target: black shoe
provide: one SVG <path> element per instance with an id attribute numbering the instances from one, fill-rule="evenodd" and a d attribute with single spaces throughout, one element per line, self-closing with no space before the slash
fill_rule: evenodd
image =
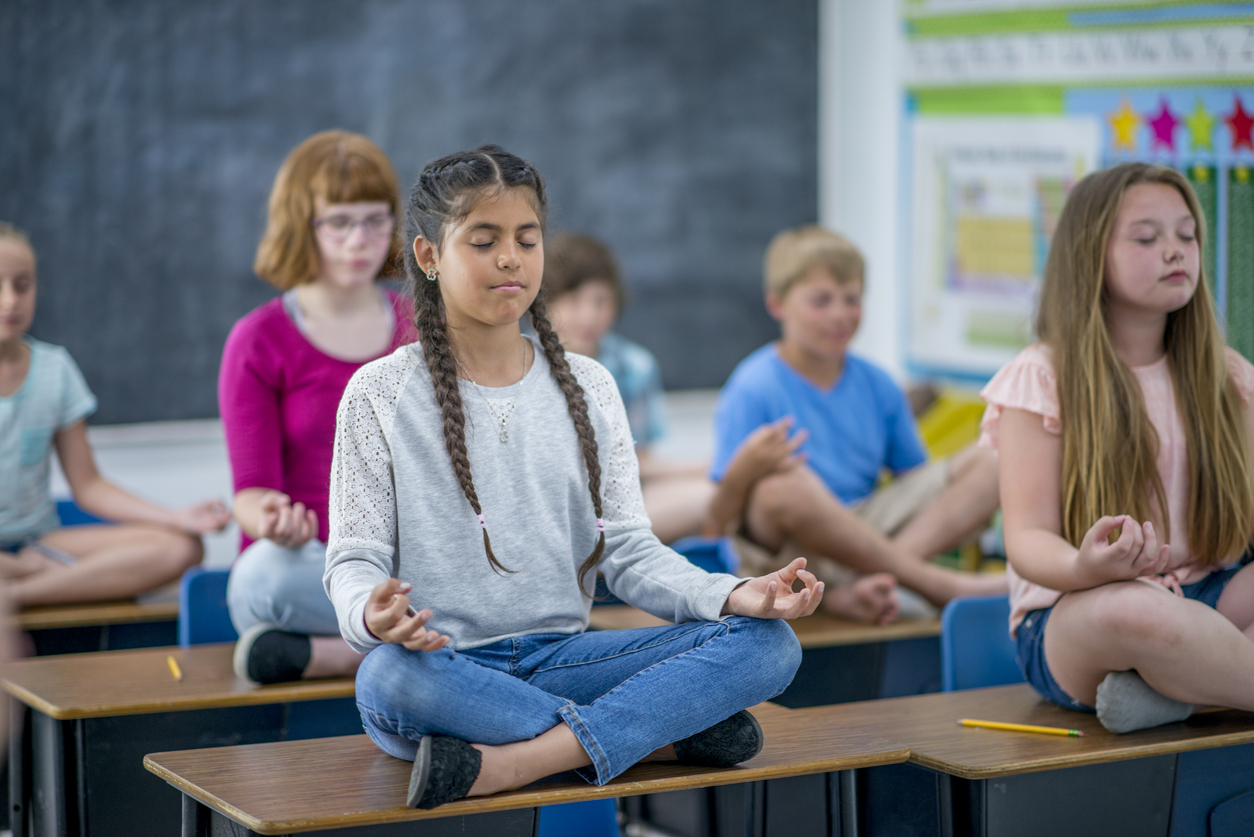
<path id="1" fill-rule="evenodd" d="M 479 751 L 463 740 L 447 736 L 429 735 L 420 740 L 409 783 L 407 798 L 408 808 L 431 809 L 467 796 L 480 771 L 482 755 Z"/>
<path id="2" fill-rule="evenodd" d="M 271 624 L 260 623 L 246 630 L 236 644 L 233 656 L 233 669 L 237 676 L 262 685 L 300 680 L 311 659 L 311 641 L 308 636 L 283 630 Z"/>
<path id="3" fill-rule="evenodd" d="M 686 763 L 714 767 L 728 767 L 746 761 L 759 753 L 763 749 L 764 738 L 760 725 L 751 713 L 746 710 L 741 711 L 707 729 L 674 743 L 674 749 L 678 760 Z"/>

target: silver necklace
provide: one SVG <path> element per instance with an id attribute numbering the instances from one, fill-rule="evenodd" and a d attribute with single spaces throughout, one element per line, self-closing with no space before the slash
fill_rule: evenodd
<path id="1" fill-rule="evenodd" d="M 473 378 L 463 363 L 454 354 L 454 359 L 457 365 L 475 387 L 488 409 L 489 413 L 495 421 L 498 427 L 498 433 L 501 443 L 507 443 L 509 438 L 507 424 L 515 409 L 518 398 L 526 381 L 527 371 L 526 357 L 528 341 L 524 338 L 522 363 L 523 375 L 514 394 L 499 412 L 490 399 L 484 394 L 483 389 Z"/>

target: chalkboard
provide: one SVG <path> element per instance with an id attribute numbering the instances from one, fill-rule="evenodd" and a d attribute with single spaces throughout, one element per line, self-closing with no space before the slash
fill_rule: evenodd
<path id="1" fill-rule="evenodd" d="M 235 320 L 276 293 L 250 271 L 272 177 L 289 149 L 315 131 L 337 127 L 367 134 L 391 155 L 406 188 L 428 159 L 491 141 L 536 162 L 551 186 L 551 229 L 581 230 L 605 239 L 618 252 L 632 299 L 618 330 L 657 353 L 668 388 L 718 387 L 738 361 L 777 332 L 762 308 L 760 278 L 763 249 L 777 229 L 814 220 L 817 210 L 817 0 L 430 0 L 6 0 L 0 7 L 0 217 L 26 228 L 37 246 L 41 286 L 33 335 L 69 348 L 101 402 L 95 424 L 217 416 L 216 377 L 223 341 Z"/>

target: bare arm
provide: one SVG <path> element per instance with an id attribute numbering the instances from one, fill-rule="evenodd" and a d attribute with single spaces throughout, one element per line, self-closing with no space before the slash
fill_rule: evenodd
<path id="1" fill-rule="evenodd" d="M 1140 523 L 1125 515 L 1101 517 L 1087 533 L 1078 549 L 1062 538 L 1061 500 L 1062 438 L 1045 430 L 1040 415 L 1017 409 L 1005 409 L 999 421 L 999 479 L 1007 554 L 1015 571 L 1025 579 L 1054 590 L 1070 591 L 1090 588 L 1112 581 L 1156 574 L 1167 565 L 1168 546 L 1159 542 L 1151 523 Z M 1108 539 L 1117 530 L 1119 537 L 1111 544 Z"/>
<path id="2" fill-rule="evenodd" d="M 222 529 L 230 521 L 230 514 L 220 501 L 207 501 L 182 509 L 174 510 L 146 501 L 104 479 L 97 468 L 87 435 L 85 422 L 81 420 L 55 433 L 54 443 L 66 478 L 77 504 L 86 511 L 102 518 L 119 521 L 156 524 L 195 534 L 201 534 Z"/>

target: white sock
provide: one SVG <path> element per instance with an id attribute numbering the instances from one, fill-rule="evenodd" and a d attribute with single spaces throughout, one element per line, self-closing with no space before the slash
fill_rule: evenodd
<path id="1" fill-rule="evenodd" d="M 1110 672 L 1098 687 L 1096 706 L 1098 719 L 1107 730 L 1119 734 L 1187 719 L 1193 712 L 1193 705 L 1177 701 L 1164 696 L 1149 686 L 1135 670 Z"/>

